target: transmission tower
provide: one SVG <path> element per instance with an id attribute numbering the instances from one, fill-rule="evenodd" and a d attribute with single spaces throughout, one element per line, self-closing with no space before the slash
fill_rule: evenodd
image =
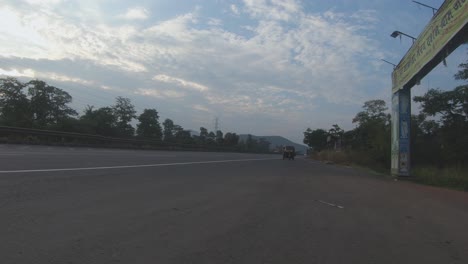
<path id="1" fill-rule="evenodd" d="M 217 117 L 215 117 L 214 124 L 214 128 L 215 134 L 219 129 L 219 118 Z"/>

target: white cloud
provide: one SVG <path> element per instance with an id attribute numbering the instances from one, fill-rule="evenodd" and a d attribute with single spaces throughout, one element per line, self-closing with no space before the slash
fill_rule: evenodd
<path id="1" fill-rule="evenodd" d="M 37 5 L 41 6 L 46 5 L 54 5 L 58 4 L 63 1 L 61 0 L 28 0 L 24 1 L 31 5 Z"/>
<path id="2" fill-rule="evenodd" d="M 232 3 L 230 7 L 231 11 L 236 15 L 239 15 L 240 13 L 240 12 L 237 6 L 233 4 Z"/>
<path id="3" fill-rule="evenodd" d="M 114 90 L 114 88 L 110 86 L 106 85 L 101 85 L 100 88 L 104 90 Z"/>
<path id="4" fill-rule="evenodd" d="M 10 69 L 8 70 L 0 68 L 0 75 L 15 77 L 25 77 L 34 78 L 36 75 L 35 71 L 32 69 L 26 69 L 22 70 L 14 69 Z"/>
<path id="5" fill-rule="evenodd" d="M 174 43 L 179 46 L 184 42 L 188 43 L 188 42 L 192 41 L 192 36 L 190 26 L 197 23 L 198 21 L 195 15 L 191 13 L 186 13 L 188 14 L 181 15 L 169 20 L 159 23 L 148 28 L 143 31 L 143 35 L 148 39 L 157 38 L 165 38 L 170 37 L 176 39 L 179 43 Z"/>
<path id="6" fill-rule="evenodd" d="M 120 17 L 127 20 L 146 20 L 149 16 L 149 12 L 147 9 L 140 7 L 134 7 L 127 10 L 126 13 L 119 16 Z"/>
<path id="7" fill-rule="evenodd" d="M 213 26 L 220 26 L 224 23 L 219 19 L 210 18 L 207 23 L 208 25 Z"/>
<path id="8" fill-rule="evenodd" d="M 36 75 L 41 78 L 45 78 L 57 81 L 64 82 L 70 82 L 77 83 L 83 85 L 91 86 L 96 85 L 95 82 L 89 80 L 85 80 L 80 78 L 75 77 L 71 77 L 66 75 L 59 74 L 51 72 L 43 72 L 45 73 L 40 73 Z"/>
<path id="9" fill-rule="evenodd" d="M 378 13 L 374 10 L 360 10 L 349 16 L 352 18 L 364 23 L 375 23 L 379 21 L 377 14 Z"/>
<path id="10" fill-rule="evenodd" d="M 292 19 L 299 14 L 301 9 L 301 5 L 295 0 L 272 0 L 268 1 L 264 0 L 244 0 L 245 9 L 250 15 L 256 18 L 265 18 L 277 20 L 281 20 L 288 21 Z"/>
<path id="11" fill-rule="evenodd" d="M 33 56 L 47 45 L 47 41 L 37 29 L 43 27 L 47 26 L 43 19 L 37 18 L 33 24 L 30 17 L 23 16 L 17 11 L 12 8 L 6 6 L 0 8 L 0 15 L 1 19 L 0 24 L 0 41 L 3 45 L 0 45 L 0 54 L 10 55 L 10 56 L 20 52 L 22 56 Z M 18 45 L 22 47 L 21 51 L 17 51 Z"/>
<path id="12" fill-rule="evenodd" d="M 255 97 L 266 97 L 271 94 L 284 93 L 311 101 L 319 96 L 333 102 L 353 102 L 362 94 L 355 88 L 367 79 L 366 75 L 356 63 L 356 56 L 377 57 L 377 46 L 364 35 L 361 35 L 355 25 L 344 21 L 345 15 L 328 11 L 324 16 L 304 14 L 296 1 L 255 1 L 245 0 L 245 9 L 258 19 L 258 26 L 250 26 L 253 36 L 249 38 L 216 27 L 203 29 L 197 27 L 198 19 L 196 14 L 188 13 L 159 23 L 142 30 L 129 26 L 92 25 L 73 23 L 62 18 L 41 13 L 21 14 L 11 10 L 7 12 L 14 22 L 14 30 L 0 29 L 13 37 L 12 45 L 0 45 L 0 51 L 11 56 L 38 58 L 46 58 L 56 60 L 67 58 L 86 59 L 100 65 L 119 68 L 124 71 L 145 74 L 152 74 L 154 80 L 179 88 L 196 91 L 209 91 L 213 99 L 209 103 L 223 102 L 223 106 L 231 105 L 234 112 L 238 106 L 244 106 L 244 110 L 266 112 L 275 109 L 264 102 L 260 103 L 238 95 L 251 94 Z M 285 101 L 280 97 L 271 96 L 266 102 L 274 104 Z M 277 21 L 291 20 L 294 16 L 294 22 L 286 26 Z M 34 49 L 28 48 L 32 39 L 35 44 Z M 285 87 L 280 93 L 274 87 Z M 26 39 L 26 35 L 35 36 L 30 40 Z M 153 75 L 155 71 L 166 73 Z M 171 94 L 175 98 L 181 94 Z M 218 25 L 220 21 L 212 20 Z M 18 50 L 18 46 L 26 48 Z"/>
<path id="13" fill-rule="evenodd" d="M 17 11 L 10 7 L 4 7 L 0 9 L 0 16 L 7 18 L 1 22 L 0 33 L 0 41 L 5 44 L 0 45 L 0 53 L 9 56 L 24 57 L 38 59 L 47 59 L 58 60 L 67 58 L 74 59 L 86 59 L 94 61 L 99 64 L 117 67 L 133 72 L 142 72 L 146 71 L 146 67 L 141 63 L 142 54 L 140 54 L 124 44 L 131 37 L 136 36 L 137 30 L 130 26 L 112 27 L 103 24 L 93 25 L 89 25 L 82 23 L 72 23 L 63 17 L 45 12 L 39 12 L 32 11 L 27 13 Z"/>
<path id="14" fill-rule="evenodd" d="M 83 85 L 92 86 L 97 84 L 94 81 L 81 79 L 82 78 L 72 77 L 54 72 L 41 71 L 30 69 L 11 69 L 7 70 L 0 68 L 0 75 L 16 77 L 22 77 L 35 78 L 44 79 L 62 82 L 66 82 L 77 83 Z"/>
<path id="15" fill-rule="evenodd" d="M 210 110 L 206 107 L 202 105 L 196 104 L 197 105 L 193 105 L 192 108 L 195 110 L 203 112 L 210 112 Z"/>
<path id="16" fill-rule="evenodd" d="M 183 79 L 170 76 L 162 74 L 153 77 L 153 80 L 176 85 L 176 86 L 193 90 L 201 91 L 201 92 L 209 90 L 210 89 L 206 86 L 195 82 L 189 81 Z"/>
<path id="17" fill-rule="evenodd" d="M 185 96 L 185 93 L 178 91 L 171 90 L 151 89 L 146 89 L 140 88 L 135 91 L 135 94 L 146 96 L 149 96 L 157 98 L 180 98 Z"/>

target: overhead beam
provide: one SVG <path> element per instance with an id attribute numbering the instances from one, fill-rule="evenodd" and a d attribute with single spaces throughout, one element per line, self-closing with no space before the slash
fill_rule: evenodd
<path id="1" fill-rule="evenodd" d="M 457 47 L 466 41 L 466 27 L 468 23 L 468 1 L 464 0 L 446 0 L 439 9 L 403 58 L 398 64 L 392 74 L 392 93 L 402 89 L 410 88 L 420 81 L 423 77 L 442 61 Z"/>

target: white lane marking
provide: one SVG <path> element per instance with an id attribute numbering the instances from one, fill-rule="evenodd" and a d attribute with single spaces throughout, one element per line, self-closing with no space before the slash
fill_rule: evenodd
<path id="1" fill-rule="evenodd" d="M 335 207 L 342 209 L 345 207 L 338 205 L 330 203 L 320 200 L 316 200 L 316 201 L 330 206 Z"/>
<path id="2" fill-rule="evenodd" d="M 132 165 L 115 166 L 95 167 L 71 168 L 47 169 L 43 169 L 21 170 L 10 170 L 0 171 L 0 174 L 13 173 L 23 173 L 46 172 L 70 171 L 93 170 L 117 169 L 132 168 L 155 167 L 169 166 L 184 165 L 203 164 L 220 163 L 239 162 L 256 161 L 271 160 L 275 160 L 278 158 L 264 158 L 262 159 L 252 159 L 230 160 L 223 160 L 207 161 L 185 162 L 174 163 L 154 164 Z"/>

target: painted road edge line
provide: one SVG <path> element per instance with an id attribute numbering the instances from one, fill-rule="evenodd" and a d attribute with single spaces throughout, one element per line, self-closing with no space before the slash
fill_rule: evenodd
<path id="1" fill-rule="evenodd" d="M 52 172 L 69 171 L 92 170 L 120 169 L 131 168 L 155 167 L 185 165 L 203 164 L 220 163 L 239 162 L 256 161 L 273 160 L 277 160 L 277 158 L 264 158 L 260 159 L 251 159 L 229 160 L 225 160 L 203 161 L 187 162 L 167 163 L 154 164 L 132 165 L 111 166 L 95 167 L 71 168 L 44 169 L 19 170 L 8 170 L 0 171 L 0 174 L 15 173 L 24 173 L 47 172 Z"/>

